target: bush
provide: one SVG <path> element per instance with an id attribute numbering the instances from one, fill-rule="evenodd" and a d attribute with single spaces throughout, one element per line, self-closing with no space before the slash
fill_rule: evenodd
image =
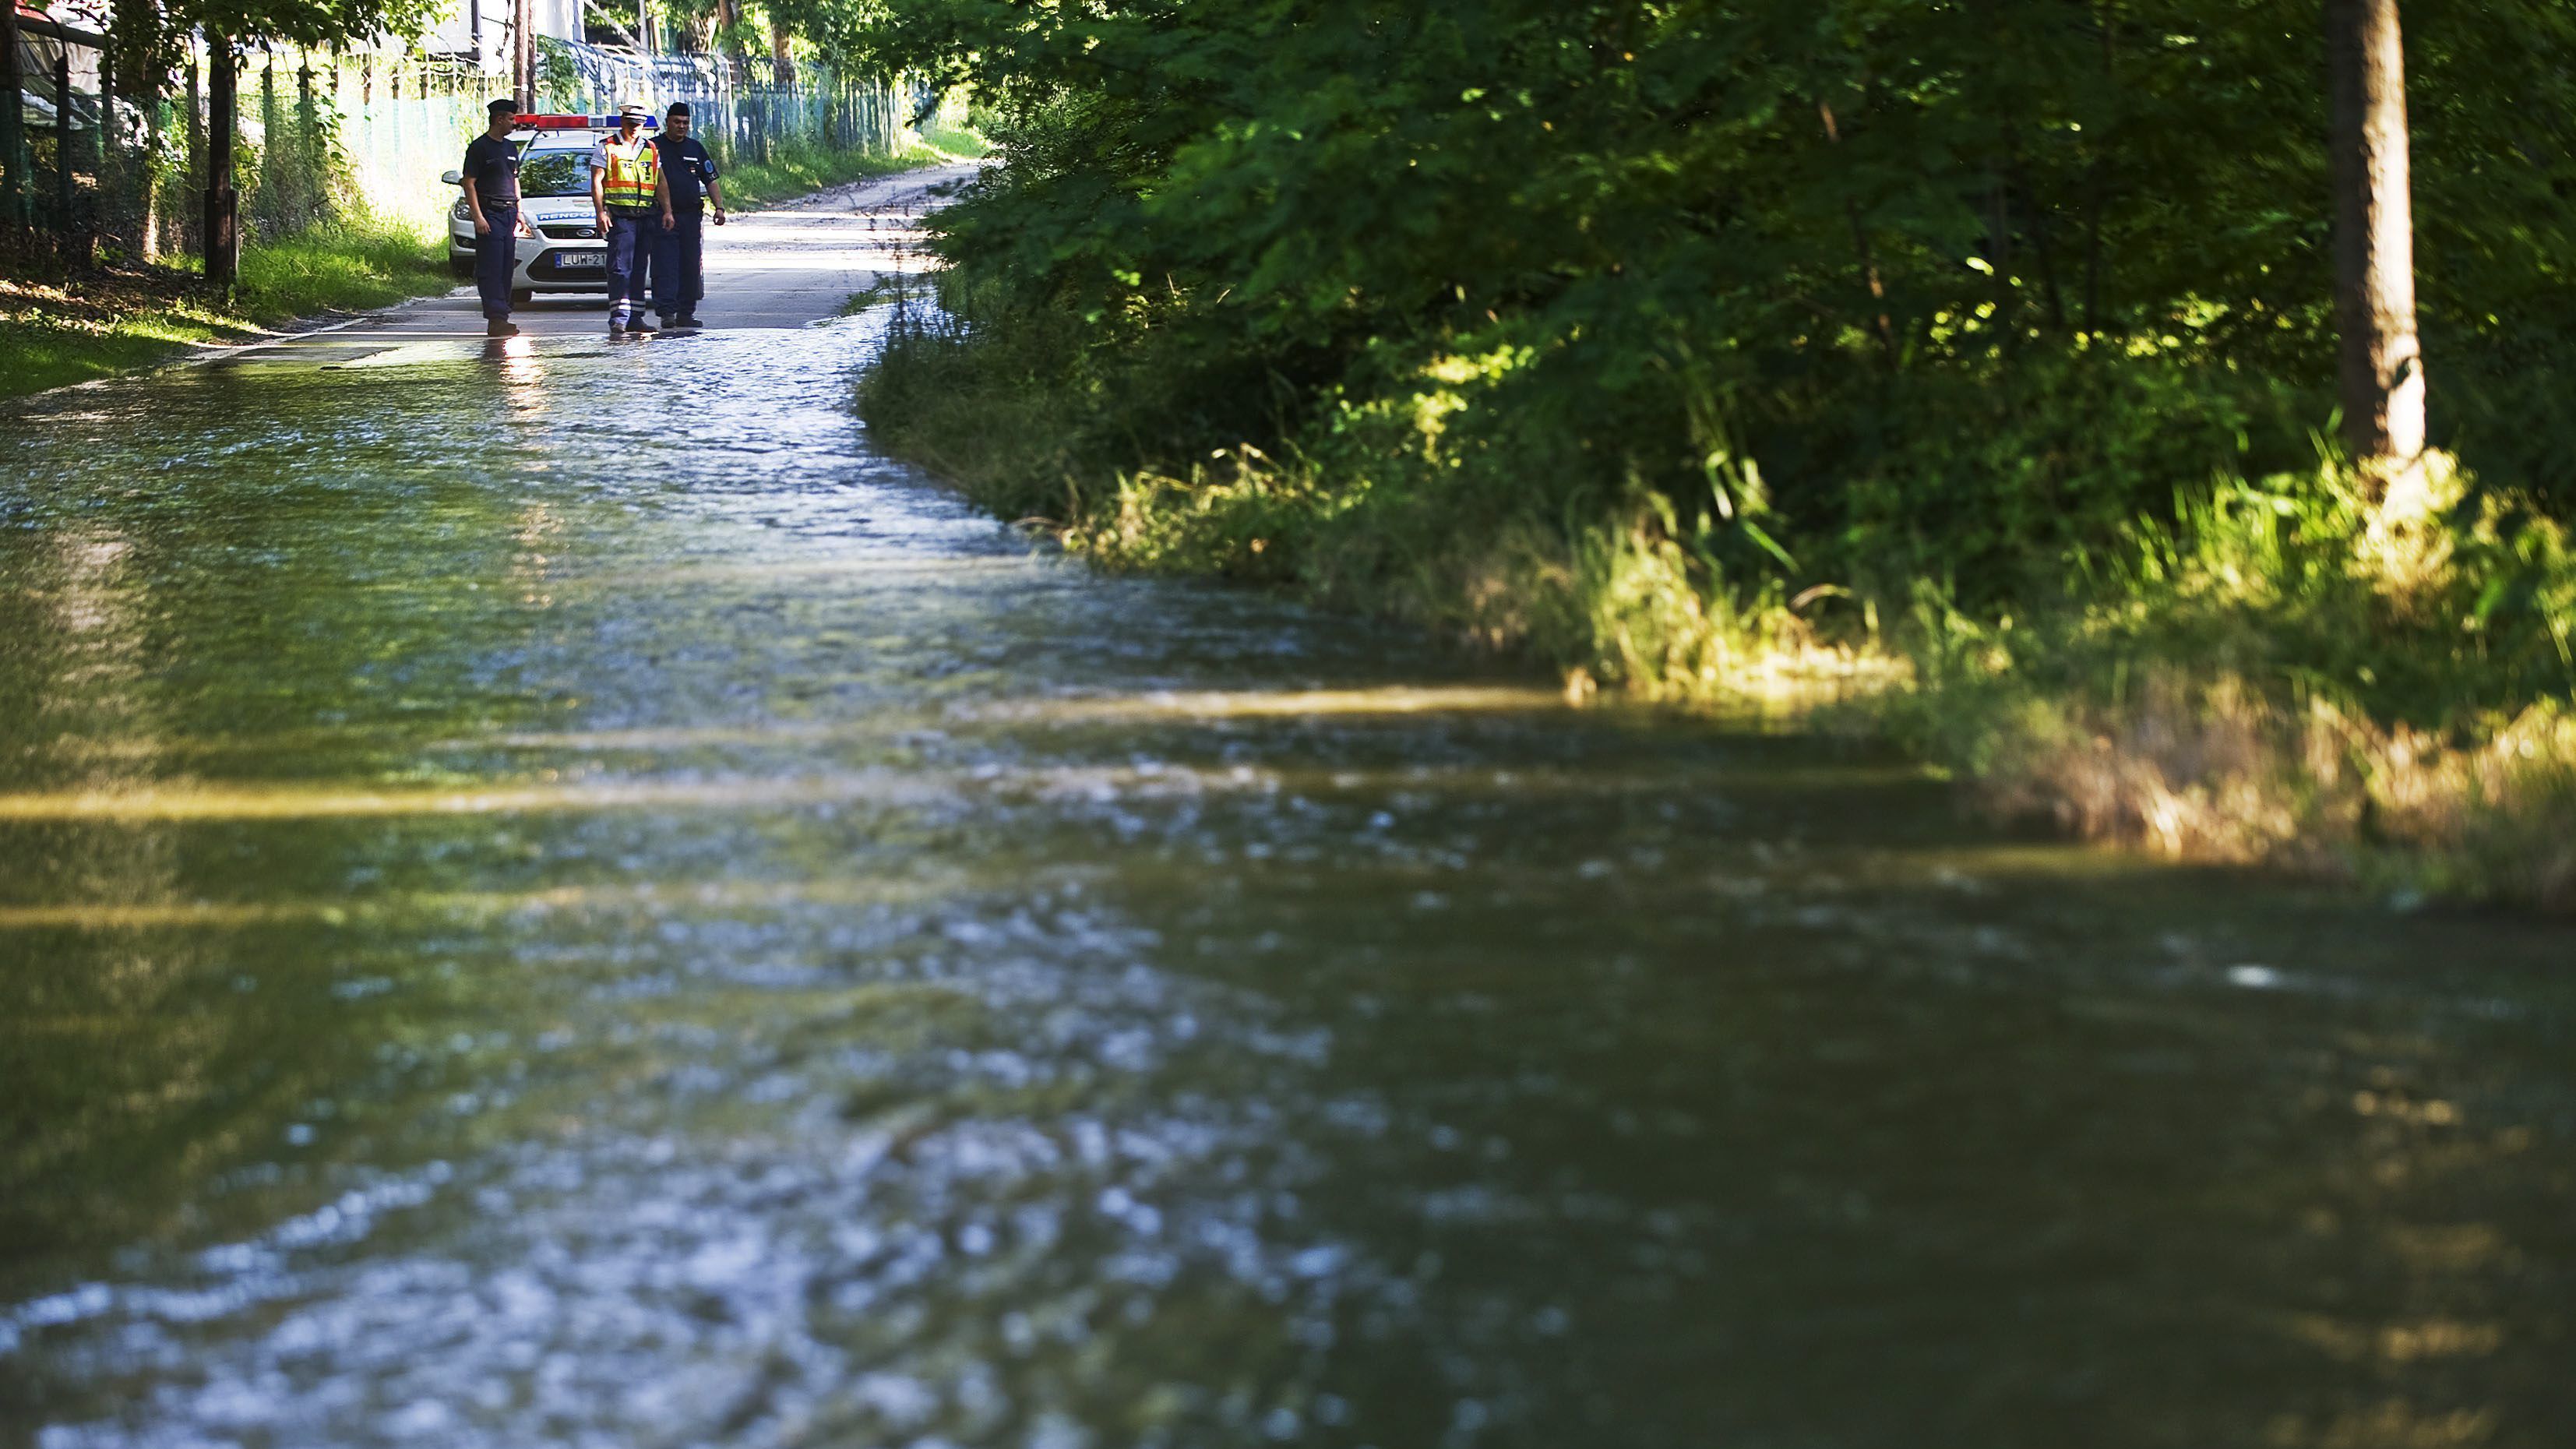
<path id="1" fill-rule="evenodd" d="M 2173 0 L 2080 13 L 2031 0 L 1992 7 L 1442 0 L 1438 5 L 969 7 L 891 0 L 892 35 L 974 82 L 1004 162 L 940 221 L 940 307 L 898 330 L 864 399 L 872 426 L 1013 517 L 1042 513 L 1101 561 L 1285 584 L 1665 697 L 1712 698 L 1812 679 L 1840 691 L 1911 675 L 1920 687 L 1874 706 L 1930 756 L 1988 776 L 2005 801 L 2059 800 L 2082 825 L 2184 850 L 2348 858 L 2383 830 L 2447 851 L 2434 817 L 2500 819 L 2564 796 L 2547 761 L 2569 693 L 2566 444 L 2543 398 L 2575 357 L 2559 272 L 2576 235 L 2576 105 L 2493 107 L 2493 87 L 2576 102 L 2576 18 L 2559 6 L 2409 17 L 2410 97 L 2423 126 L 2421 286 L 2442 441 L 2467 462 L 2436 499 L 2369 500 L 2322 451 L 2335 384 L 2326 218 L 2299 198 L 2326 196 L 2323 28 L 2298 6 Z M 2402 760 L 2437 760 L 2453 805 L 2400 810 Z"/>

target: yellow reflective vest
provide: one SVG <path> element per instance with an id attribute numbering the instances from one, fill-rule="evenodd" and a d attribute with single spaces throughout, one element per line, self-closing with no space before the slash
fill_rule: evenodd
<path id="1" fill-rule="evenodd" d="M 659 179 L 659 155 L 653 139 L 640 131 L 631 147 L 612 137 L 602 143 L 607 164 L 603 180 L 603 196 L 607 206 L 624 209 L 650 209 L 656 205 Z"/>

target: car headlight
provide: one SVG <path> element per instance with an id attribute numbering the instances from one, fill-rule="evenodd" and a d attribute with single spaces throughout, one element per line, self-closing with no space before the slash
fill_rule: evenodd
<path id="1" fill-rule="evenodd" d="M 538 233 L 531 224 L 524 212 L 518 214 L 516 224 L 516 235 L 524 239 L 537 239 Z"/>
<path id="2" fill-rule="evenodd" d="M 460 197 L 451 208 L 451 218 L 456 221 L 470 223 L 472 214 L 468 204 Z"/>

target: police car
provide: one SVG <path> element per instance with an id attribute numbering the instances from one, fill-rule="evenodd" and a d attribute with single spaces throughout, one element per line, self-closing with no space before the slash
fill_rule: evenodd
<path id="1" fill-rule="evenodd" d="M 512 300 L 524 304 L 537 292 L 606 292 L 605 244 L 598 232 L 591 197 L 589 155 L 603 133 L 613 135 L 619 127 L 615 115 L 517 115 L 511 138 L 521 145 L 519 235 Z M 474 276 L 474 222 L 461 193 L 462 174 L 450 170 L 441 179 L 461 189 L 450 214 L 449 258 L 452 273 L 462 279 Z"/>

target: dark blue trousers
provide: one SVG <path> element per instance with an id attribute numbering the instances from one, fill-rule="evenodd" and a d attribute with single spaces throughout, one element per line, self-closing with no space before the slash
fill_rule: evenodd
<path id="1" fill-rule="evenodd" d="M 611 321 L 622 324 L 640 315 L 650 303 L 654 254 L 659 250 L 662 233 L 658 212 L 611 209 L 606 252 L 606 268 Z"/>
<path id="2" fill-rule="evenodd" d="M 483 209 L 490 231 L 475 238 L 475 274 L 483 313 L 488 319 L 505 320 L 512 310 L 511 296 L 516 265 L 516 240 L 517 208 L 514 204 L 484 204 Z"/>
<path id="3" fill-rule="evenodd" d="M 704 214 L 702 210 L 675 209 L 673 225 L 664 230 L 654 273 L 654 309 L 665 317 L 674 317 L 693 313 L 696 304 L 704 298 L 703 269 L 703 234 Z"/>

